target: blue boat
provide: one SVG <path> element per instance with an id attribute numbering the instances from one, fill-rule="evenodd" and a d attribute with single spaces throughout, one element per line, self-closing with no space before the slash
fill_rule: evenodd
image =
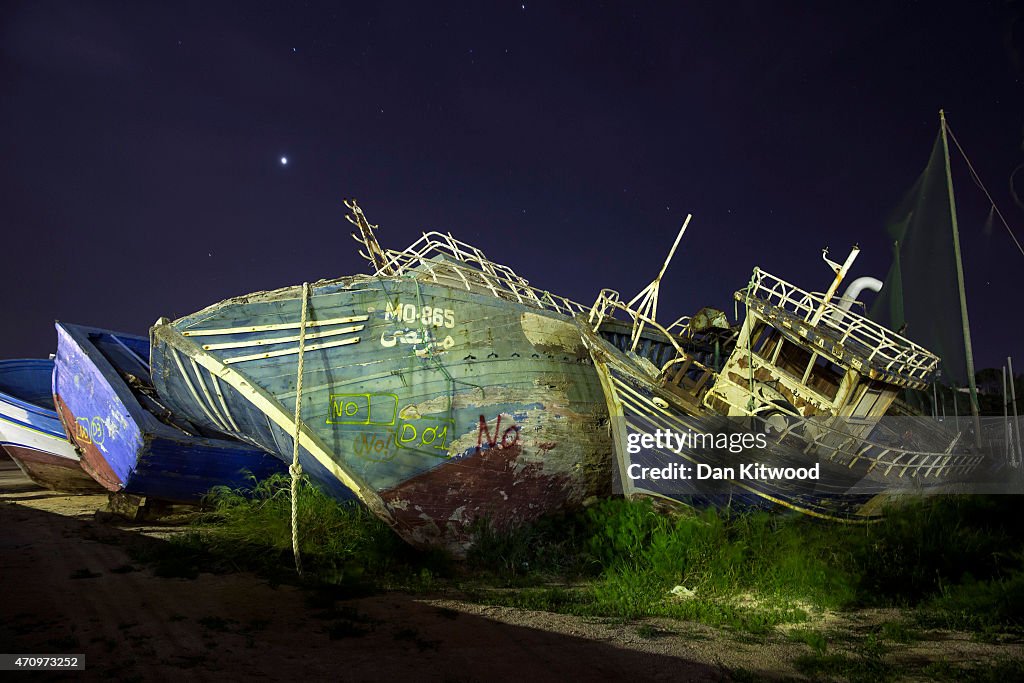
<path id="1" fill-rule="evenodd" d="M 144 337 L 57 322 L 58 342 L 53 387 L 56 405 L 69 436 L 81 451 L 83 468 L 107 490 L 175 502 L 195 503 L 215 485 L 238 487 L 248 484 L 250 475 L 260 479 L 286 470 L 280 461 L 255 446 L 218 435 L 173 414 L 155 396 L 148 365 L 149 341 Z"/>
<path id="2" fill-rule="evenodd" d="M 489 261 L 479 250 L 440 233 L 429 233 L 404 251 L 382 251 L 359 208 L 349 203 L 375 273 L 256 293 L 221 302 L 175 321 L 160 320 L 151 331 L 154 383 L 163 401 L 196 424 L 248 439 L 291 462 L 300 366 L 302 380 L 299 460 L 305 473 L 332 495 L 344 499 L 354 494 L 409 542 L 418 546 L 442 546 L 459 555 L 471 544 L 477 521 L 506 529 L 610 490 L 611 445 L 601 385 L 571 317 L 588 309 L 531 285 L 506 267 Z"/>
<path id="3" fill-rule="evenodd" d="M 51 360 L 33 359 L 0 360 L 0 444 L 23 472 L 36 484 L 53 490 L 83 492 L 101 490 L 91 477 L 83 471 L 77 451 L 67 439 L 54 405 L 50 386 L 55 363 Z"/>

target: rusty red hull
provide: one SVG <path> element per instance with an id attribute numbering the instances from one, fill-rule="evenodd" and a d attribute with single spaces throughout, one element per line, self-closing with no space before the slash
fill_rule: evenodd
<path id="1" fill-rule="evenodd" d="M 76 462 L 51 454 L 21 446 L 6 444 L 3 448 L 30 480 L 43 487 L 53 490 L 73 492 L 101 492 L 101 488 Z"/>
<path id="2" fill-rule="evenodd" d="M 422 547 L 441 545 L 462 556 L 474 540 L 473 535 L 481 522 L 498 531 L 507 531 L 534 520 L 546 513 L 565 505 L 576 480 L 567 474 L 549 475 L 538 464 L 520 462 L 523 448 L 518 444 L 506 447 L 494 446 L 465 457 L 448 461 L 432 470 L 421 474 L 380 495 L 392 511 L 395 527 L 402 536 Z"/>
<path id="3" fill-rule="evenodd" d="M 107 490 L 115 493 L 120 491 L 124 483 L 117 476 L 93 441 L 89 439 L 87 433 L 83 435 L 78 430 L 72 429 L 69 438 L 79 451 L 81 468 L 97 483 Z M 76 417 L 59 396 L 54 396 L 55 405 L 64 425 L 78 425 Z"/>

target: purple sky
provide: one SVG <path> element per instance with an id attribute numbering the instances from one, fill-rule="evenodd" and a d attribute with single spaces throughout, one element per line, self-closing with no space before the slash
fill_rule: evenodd
<path id="1" fill-rule="evenodd" d="M 140 333 L 160 316 L 178 317 L 231 295 L 367 270 L 350 237 L 341 199 L 357 197 L 387 247 L 402 248 L 427 228 L 450 231 L 541 287 L 590 304 L 601 287 L 617 288 L 628 299 L 653 278 L 687 211 L 695 216 L 663 284 L 661 310 L 666 321 L 709 304 L 732 311 L 731 296 L 757 265 L 808 289 L 823 290 L 830 278 L 819 252 L 827 244 L 838 261 L 855 241 L 864 249 L 851 275 L 885 276 L 890 256 L 883 220 L 922 171 L 936 134 L 940 106 L 1020 239 L 1024 214 L 1010 196 L 1010 175 L 1022 161 L 1024 2 L 679 3 L 279 3 L 5 2 L 0 8 L 0 222 L 3 237 L 1 357 L 44 356 L 54 349 L 54 318 Z M 987 202 L 959 170 L 957 188 L 978 367 L 997 364 L 1009 353 L 1024 361 L 1019 295 L 1023 258 L 999 224 L 986 234 Z"/>

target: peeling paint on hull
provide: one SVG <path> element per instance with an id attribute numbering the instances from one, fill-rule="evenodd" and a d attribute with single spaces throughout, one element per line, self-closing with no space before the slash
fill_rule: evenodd
<path id="1" fill-rule="evenodd" d="M 304 470 L 326 489 L 339 487 L 334 467 L 370 492 L 359 495 L 406 540 L 418 546 L 443 545 L 459 555 L 465 551 L 473 521 L 483 516 L 506 528 L 611 489 L 611 446 L 601 385 L 571 321 L 564 316 L 482 294 L 414 280 L 354 277 L 313 285 L 310 306 L 311 331 L 321 335 L 307 341 L 307 349 L 333 338 L 335 346 L 305 352 L 302 405 L 303 425 L 323 453 L 299 449 Z M 242 435 L 290 462 L 297 359 L 296 342 L 265 343 L 294 336 L 301 313 L 301 287 L 231 299 L 153 330 L 153 374 L 159 393 L 175 410 L 206 426 L 224 429 L 226 408 L 239 427 L 227 432 Z M 217 378 L 226 404 L 208 400 L 201 390 Z M 328 336 L 335 325 L 357 327 L 346 344 L 343 332 Z M 276 354 L 248 361 L 253 349 Z M 276 412 L 276 420 L 255 405 L 260 402 Z"/>
<path id="2" fill-rule="evenodd" d="M 569 474 L 545 475 L 541 466 L 534 464 L 519 468 L 516 461 L 522 454 L 522 448 L 518 445 L 507 448 L 491 448 L 457 461 L 451 461 L 383 493 L 382 497 L 394 512 L 395 522 L 403 536 L 419 546 L 443 545 L 461 557 L 472 542 L 471 531 L 476 522 L 485 521 L 496 530 L 505 531 L 535 519 L 544 513 L 561 505 L 568 499 L 579 499 L 580 491 L 573 491 L 574 481 Z"/>

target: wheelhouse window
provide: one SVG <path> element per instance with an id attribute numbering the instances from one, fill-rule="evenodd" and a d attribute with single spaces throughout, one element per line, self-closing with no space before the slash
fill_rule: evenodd
<path id="1" fill-rule="evenodd" d="M 831 399 L 835 399 L 841 382 L 845 374 L 844 368 L 819 355 L 810 369 L 806 384 L 819 393 Z"/>
<path id="2" fill-rule="evenodd" d="M 757 327 L 755 331 L 751 336 L 749 348 L 763 358 L 770 359 L 781 337 L 781 333 L 775 328 L 771 326 L 762 324 Z"/>
<path id="3" fill-rule="evenodd" d="M 779 349 L 775 363 L 776 367 L 799 380 L 803 378 L 810 362 L 812 355 L 810 351 L 787 340 L 780 340 L 781 348 Z"/>

